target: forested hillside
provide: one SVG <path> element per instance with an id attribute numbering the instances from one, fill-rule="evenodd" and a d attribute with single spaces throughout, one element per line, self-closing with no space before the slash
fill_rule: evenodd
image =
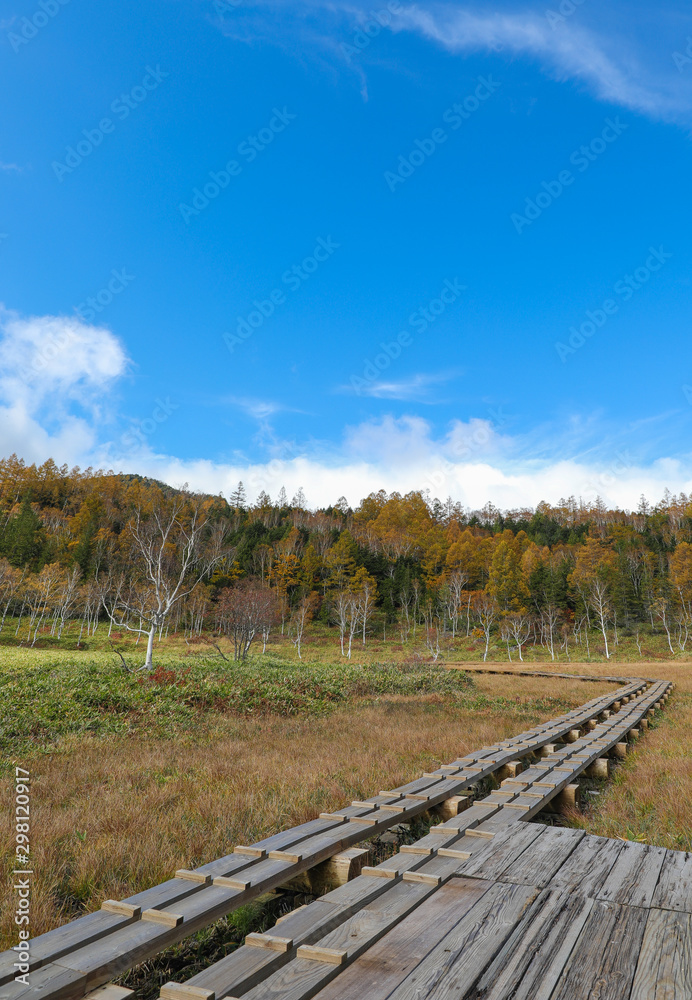
<path id="1" fill-rule="evenodd" d="M 671 653 L 685 650 L 692 621 L 692 497 L 668 495 L 652 507 L 643 498 L 636 513 L 615 510 L 569 498 L 531 510 L 499 511 L 489 504 L 478 512 L 416 492 L 406 495 L 373 493 L 352 510 L 342 497 L 332 508 L 308 510 L 303 496 L 271 498 L 264 493 L 249 504 L 241 483 L 231 497 L 199 497 L 138 476 L 58 467 L 51 460 L 38 468 L 13 457 L 0 461 L 0 613 L 6 640 L 10 617 L 17 640 L 30 643 L 78 624 L 80 639 L 105 622 L 149 634 L 183 631 L 190 636 L 226 632 L 242 657 L 253 640 L 277 631 L 292 638 L 298 649 L 310 623 L 333 629 L 345 655 L 375 632 L 405 642 L 415 637 L 437 659 L 442 639 L 472 635 L 486 655 L 491 643 L 500 641 L 520 654 L 524 644 L 539 642 L 552 654 L 577 642 L 589 654 L 589 634 L 596 635 L 607 657 L 622 630 L 637 637 L 641 626 L 661 633 Z"/>

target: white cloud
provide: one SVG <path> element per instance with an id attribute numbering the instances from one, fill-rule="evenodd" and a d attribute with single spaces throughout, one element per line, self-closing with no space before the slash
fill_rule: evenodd
<path id="1" fill-rule="evenodd" d="M 412 5 L 392 22 L 392 31 L 410 30 L 420 34 L 450 51 L 462 53 L 482 50 L 536 58 L 557 80 L 573 79 L 581 81 L 598 98 L 654 117 L 672 120 L 682 116 L 689 118 L 692 102 L 690 81 L 679 73 L 672 61 L 672 52 L 659 53 L 652 44 L 652 32 L 648 32 L 638 41 L 617 30 L 598 31 L 586 26 L 581 18 L 567 19 L 553 28 L 544 11 L 489 12 L 447 4 L 437 4 L 428 9 Z"/>
<path id="2" fill-rule="evenodd" d="M 263 421 L 284 409 L 281 404 L 271 401 L 260 400 L 255 398 L 235 397 L 231 396 L 226 398 L 225 402 L 237 407 L 249 416 L 256 420 Z"/>
<path id="3" fill-rule="evenodd" d="M 352 386 L 343 386 L 339 388 L 339 392 L 381 399 L 403 401 L 434 402 L 431 398 L 431 391 L 433 387 L 450 381 L 456 377 L 455 373 L 437 374 L 430 374 L 421 373 L 396 381 L 376 380 L 356 389 Z"/>
<path id="4" fill-rule="evenodd" d="M 0 306 L 0 453 L 5 454 L 15 451 L 29 461 L 42 461 L 51 456 L 80 459 L 96 446 L 108 391 L 117 379 L 125 373 L 128 361 L 120 341 L 107 328 L 91 326 L 73 317 L 45 316 L 24 318 Z"/>

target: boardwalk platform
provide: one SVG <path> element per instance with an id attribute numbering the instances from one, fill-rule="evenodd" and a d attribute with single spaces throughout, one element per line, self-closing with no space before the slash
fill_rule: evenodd
<path id="1" fill-rule="evenodd" d="M 183 983 L 168 983 L 161 989 L 161 1000 L 346 998 L 460 998 L 519 998 L 625 1000 L 692 998 L 692 856 L 645 845 L 608 840 L 530 820 L 577 800 L 580 775 L 607 776 L 611 760 L 624 758 L 669 696 L 668 682 L 633 680 L 617 690 L 515 738 L 467 756 L 409 783 L 254 845 L 237 847 L 233 854 L 122 901 L 107 901 L 103 909 L 33 941 L 30 986 L 11 981 L 10 952 L 0 956 L 1 1000 L 66 999 L 89 996 L 118 1000 L 129 992 L 116 987 L 95 988 L 241 904 L 404 819 L 437 809 L 441 819 L 424 838 L 283 918 L 267 934 L 253 934 L 231 954 Z M 502 781 L 496 790 L 473 801 L 467 793 L 492 773 Z"/>

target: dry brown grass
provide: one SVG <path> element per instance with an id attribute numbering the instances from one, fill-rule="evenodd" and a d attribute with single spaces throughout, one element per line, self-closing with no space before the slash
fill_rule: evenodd
<path id="1" fill-rule="evenodd" d="M 474 710 L 451 705 L 438 694 L 423 698 L 387 697 L 370 704 L 355 704 L 322 718 L 267 718 L 256 720 L 210 714 L 199 728 L 165 740 L 133 735 L 120 738 L 72 738 L 65 741 L 60 752 L 28 761 L 32 774 L 32 846 L 33 850 L 32 935 L 39 934 L 111 898 L 121 898 L 168 878 L 177 867 L 192 867 L 228 853 L 235 844 L 253 841 L 383 788 L 400 784 L 447 760 L 517 733 L 612 688 L 608 685 L 533 679 L 475 675 L 474 690 L 493 701 Z M 0 947 L 13 945 L 16 936 L 9 905 L 4 905 Z M 7 837 L 3 850 L 9 872 L 12 845 Z M 547 704 L 547 697 L 560 697 L 561 705 Z"/>

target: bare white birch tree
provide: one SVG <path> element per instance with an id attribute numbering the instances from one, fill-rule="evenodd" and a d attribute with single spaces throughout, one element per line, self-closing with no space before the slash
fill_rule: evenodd
<path id="1" fill-rule="evenodd" d="M 130 556 L 134 578 L 133 584 L 127 591 L 123 590 L 110 601 L 105 594 L 102 599 L 104 608 L 116 626 L 147 637 L 147 648 L 143 669 L 153 669 L 153 645 L 156 631 L 162 627 L 171 611 L 224 557 L 225 530 L 222 524 L 212 524 L 207 509 L 207 505 L 202 497 L 182 491 L 171 498 L 160 497 L 154 504 L 139 503 L 127 525 L 130 541 Z"/>

